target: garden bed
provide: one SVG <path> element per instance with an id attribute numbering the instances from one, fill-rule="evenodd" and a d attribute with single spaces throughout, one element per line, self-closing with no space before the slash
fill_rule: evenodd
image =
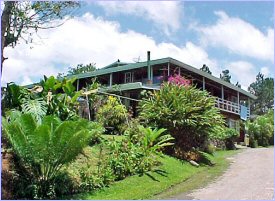
<path id="1" fill-rule="evenodd" d="M 205 166 L 195 167 L 186 162 L 167 156 L 163 156 L 160 160 L 163 164 L 152 171 L 142 175 L 136 175 L 128 177 L 123 180 L 114 183 L 108 187 L 99 190 L 81 194 L 78 194 L 71 197 L 69 199 L 101 200 L 120 200 L 143 199 L 164 199 L 171 195 L 181 192 L 185 192 L 208 182 L 221 174 L 228 167 L 229 163 L 226 159 L 226 157 L 239 152 L 237 151 L 217 151 L 211 159 L 217 164 L 213 167 Z M 201 178 L 206 178 L 202 180 Z M 68 197 L 64 198 L 68 199 Z"/>

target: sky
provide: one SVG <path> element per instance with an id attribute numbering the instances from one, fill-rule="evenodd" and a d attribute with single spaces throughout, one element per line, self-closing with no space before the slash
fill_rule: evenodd
<path id="1" fill-rule="evenodd" d="M 223 70 L 228 69 L 232 77 L 230 81 L 234 84 L 239 81 L 243 89 L 247 90 L 248 85 L 255 81 L 256 76 L 260 71 L 266 77 L 274 77 L 274 5 L 272 1 L 245 2 L 232 2 L 164 1 L 126 1 L 122 2 L 114 1 L 97 1 L 93 2 L 84 2 L 81 8 L 77 10 L 76 15 L 57 28 L 45 30 L 39 30 L 37 34 L 32 36 L 32 43 L 19 42 L 14 48 L 9 47 L 4 50 L 4 56 L 9 58 L 3 63 L 3 74 L 1 82 L 2 86 L 9 82 L 13 82 L 22 85 L 38 82 L 44 75 L 48 76 L 60 73 L 67 72 L 69 67 L 74 67 L 78 64 L 84 64 L 95 63 L 97 68 L 101 68 L 118 60 L 125 62 L 136 62 L 138 57 L 142 62 L 146 60 L 147 51 L 151 51 L 151 59 L 171 57 L 196 68 L 201 68 L 204 63 L 209 67 L 213 75 L 218 77 Z"/>

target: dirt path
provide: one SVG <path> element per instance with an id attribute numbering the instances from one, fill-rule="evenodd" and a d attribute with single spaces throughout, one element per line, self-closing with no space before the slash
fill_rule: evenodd
<path id="1" fill-rule="evenodd" d="M 201 189 L 196 190 L 188 194 L 181 194 L 168 198 L 170 199 L 193 200 L 191 199 L 200 200 L 270 200 L 274 198 L 274 148 L 258 148 L 256 149 L 247 149 L 241 153 L 236 155 L 233 157 L 228 159 L 232 161 L 232 163 L 227 171 L 220 177 L 212 183 Z"/>

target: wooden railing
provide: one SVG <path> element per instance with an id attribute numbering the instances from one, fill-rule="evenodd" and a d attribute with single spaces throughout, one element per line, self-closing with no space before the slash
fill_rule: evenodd
<path id="1" fill-rule="evenodd" d="M 240 115 L 240 106 L 236 103 L 230 101 L 224 100 L 220 98 L 216 98 L 216 101 L 215 106 L 221 110 L 228 112 L 229 112 Z"/>

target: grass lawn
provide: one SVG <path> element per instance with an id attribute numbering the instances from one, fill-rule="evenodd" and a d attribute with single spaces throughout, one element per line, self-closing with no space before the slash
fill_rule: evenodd
<path id="1" fill-rule="evenodd" d="M 185 192 L 203 185 L 219 175 L 228 167 L 229 163 L 225 158 L 239 152 L 237 151 L 218 151 L 212 159 L 216 162 L 216 165 L 212 167 L 205 166 L 195 167 L 186 162 L 184 162 L 168 156 L 161 158 L 162 165 L 155 170 L 141 176 L 137 175 L 129 177 L 123 180 L 114 183 L 109 187 L 94 192 L 79 194 L 70 198 L 73 199 L 102 200 L 119 200 L 142 199 L 164 199 L 175 194 Z"/>

